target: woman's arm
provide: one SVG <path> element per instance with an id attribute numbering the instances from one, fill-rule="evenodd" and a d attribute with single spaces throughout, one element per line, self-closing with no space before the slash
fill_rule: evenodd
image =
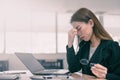
<path id="1" fill-rule="evenodd" d="M 109 69 L 107 74 L 106 77 L 107 79 L 112 80 L 120 80 L 120 47 L 118 43 L 116 42 L 112 42 L 111 45 L 110 50 L 111 48 L 112 53 L 112 57 L 109 58 L 110 60 L 111 65 L 110 63 L 110 69 Z"/>
<path id="2" fill-rule="evenodd" d="M 67 59 L 67 60 L 69 71 L 73 73 L 74 72 L 76 72 L 80 70 L 81 68 L 79 60 L 78 56 L 79 57 L 78 53 L 76 56 L 75 53 L 73 46 L 70 48 L 69 49 L 67 45 L 66 50 L 67 48 L 67 55 L 66 53 Z"/>

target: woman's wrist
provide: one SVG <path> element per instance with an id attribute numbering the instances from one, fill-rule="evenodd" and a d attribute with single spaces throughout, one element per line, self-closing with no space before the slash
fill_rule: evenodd
<path id="1" fill-rule="evenodd" d="M 73 44 L 69 42 L 68 43 L 68 48 L 71 48 Z"/>

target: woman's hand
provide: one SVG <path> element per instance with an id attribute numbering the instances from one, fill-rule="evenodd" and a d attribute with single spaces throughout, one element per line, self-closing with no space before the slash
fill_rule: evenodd
<path id="1" fill-rule="evenodd" d="M 95 65 L 91 67 L 91 70 L 94 75 L 99 78 L 104 78 L 105 80 L 107 72 L 107 68 L 99 64 L 95 64 Z"/>
<path id="2" fill-rule="evenodd" d="M 68 46 L 69 48 L 72 47 L 74 40 L 76 34 L 77 36 L 77 30 L 74 28 L 72 28 L 68 33 Z"/>

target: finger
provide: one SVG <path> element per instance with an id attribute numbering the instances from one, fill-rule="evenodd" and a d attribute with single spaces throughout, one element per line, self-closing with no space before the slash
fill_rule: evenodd
<path id="1" fill-rule="evenodd" d="M 95 76 L 99 77 L 99 73 L 95 70 L 91 70 L 92 72 Z"/>
<path id="2" fill-rule="evenodd" d="M 99 64 L 95 64 L 94 67 L 96 67 L 98 69 L 107 70 L 107 68 Z"/>
<path id="3" fill-rule="evenodd" d="M 77 32 L 77 29 L 73 28 L 72 30 L 75 32 Z"/>
<path id="4" fill-rule="evenodd" d="M 76 35 L 77 34 L 77 30 L 76 29 L 72 29 L 72 33 Z"/>
<path id="5" fill-rule="evenodd" d="M 96 77 L 101 78 L 105 78 L 105 75 L 107 74 L 103 73 L 102 73 L 98 71 L 95 69 L 91 69 L 92 72 Z"/>
<path id="6" fill-rule="evenodd" d="M 92 72 L 96 77 L 100 78 L 104 78 L 104 74 L 101 74 L 96 71 L 92 71 Z"/>
<path id="7" fill-rule="evenodd" d="M 95 71 L 101 74 L 103 74 L 107 73 L 107 71 L 100 68 L 94 67 L 94 66 L 90 69 L 93 71 Z"/>
<path id="8" fill-rule="evenodd" d="M 97 71 L 93 70 L 92 69 L 92 73 L 95 75 L 99 74 L 98 73 Z"/>
<path id="9" fill-rule="evenodd" d="M 78 32 L 74 29 L 71 29 L 68 33 L 68 34 L 73 35 L 74 33 L 74 35 Z"/>

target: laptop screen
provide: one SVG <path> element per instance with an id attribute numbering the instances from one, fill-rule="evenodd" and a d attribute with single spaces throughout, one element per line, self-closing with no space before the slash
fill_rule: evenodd
<path id="1" fill-rule="evenodd" d="M 15 53 L 15 54 L 27 68 L 33 73 L 38 72 L 36 71 L 44 70 L 44 68 L 36 59 L 31 53 Z"/>

